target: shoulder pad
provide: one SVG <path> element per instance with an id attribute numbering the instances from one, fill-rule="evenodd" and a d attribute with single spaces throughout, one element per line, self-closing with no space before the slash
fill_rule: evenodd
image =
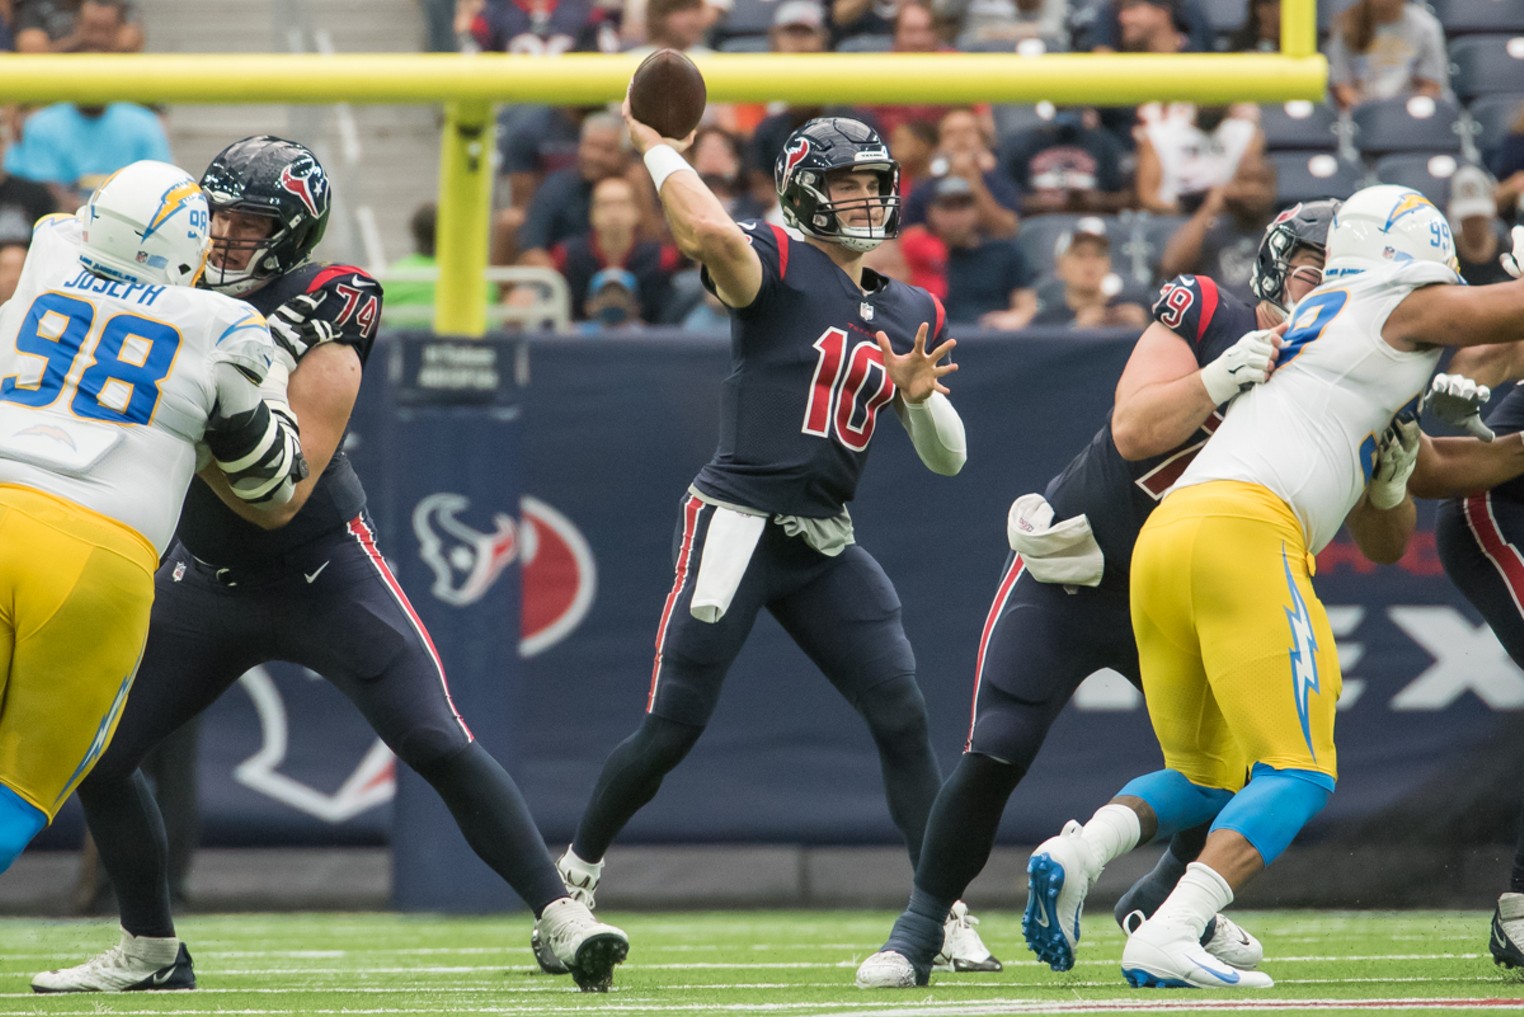
<path id="1" fill-rule="evenodd" d="M 263 380 L 270 368 L 275 352 L 275 346 L 268 330 L 265 318 L 252 308 L 244 305 L 242 314 L 232 319 L 223 318 L 224 329 L 217 337 L 212 358 L 213 363 L 224 362 L 236 367 L 257 384 Z"/>
<path id="2" fill-rule="evenodd" d="M 1175 277 L 1164 284 L 1151 309 L 1152 318 L 1190 342 L 1195 343 L 1202 337 L 1216 312 L 1220 299 L 1218 287 L 1211 277 L 1185 274 Z"/>

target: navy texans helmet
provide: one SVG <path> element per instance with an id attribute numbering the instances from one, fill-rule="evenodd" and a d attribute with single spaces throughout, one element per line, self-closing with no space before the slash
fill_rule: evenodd
<path id="1" fill-rule="evenodd" d="M 1338 200 L 1326 199 L 1296 204 L 1282 211 L 1267 227 L 1260 243 L 1250 281 L 1250 287 L 1255 296 L 1276 308 L 1284 315 L 1289 314 L 1285 293 L 1286 284 L 1291 272 L 1289 262 L 1296 251 L 1306 247 L 1326 253 L 1327 237 L 1333 219 L 1341 204 Z"/>
<path id="2" fill-rule="evenodd" d="M 266 135 L 246 138 L 229 145 L 212 160 L 200 180 L 213 212 L 235 212 L 271 218 L 274 227 L 266 238 L 245 240 L 214 239 L 214 255 L 208 261 L 203 285 L 230 295 L 242 296 L 304 264 L 324 234 L 330 210 L 329 181 L 319 161 L 307 147 L 292 141 Z M 218 252 L 244 249 L 251 253 L 244 267 L 235 270 L 218 266 Z"/>
<path id="3" fill-rule="evenodd" d="M 852 251 L 867 252 L 898 233 L 900 215 L 899 168 L 879 134 L 859 120 L 841 117 L 811 119 L 791 135 L 774 165 L 775 184 L 786 224 L 813 238 L 842 245 Z M 843 170 L 870 171 L 878 177 L 878 195 L 840 202 L 830 200 L 827 178 L 830 173 Z M 866 207 L 871 211 L 869 225 L 851 226 L 843 222 L 848 213 Z M 877 225 L 870 219 L 877 214 Z"/>

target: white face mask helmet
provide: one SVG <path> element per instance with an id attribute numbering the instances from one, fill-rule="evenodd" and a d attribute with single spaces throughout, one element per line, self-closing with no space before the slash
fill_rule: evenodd
<path id="1" fill-rule="evenodd" d="M 1454 241 L 1446 216 L 1422 194 L 1409 188 L 1393 185 L 1379 185 L 1360 190 L 1346 200 L 1334 215 L 1327 238 L 1327 258 L 1323 278 L 1328 280 L 1412 261 L 1431 262 L 1458 270 Z"/>
<path id="2" fill-rule="evenodd" d="M 197 181 L 176 165 L 145 159 L 128 165 L 107 179 L 75 214 L 82 228 L 81 264 L 96 274 L 115 281 L 138 284 L 192 286 L 201 275 L 211 246 L 209 205 Z"/>

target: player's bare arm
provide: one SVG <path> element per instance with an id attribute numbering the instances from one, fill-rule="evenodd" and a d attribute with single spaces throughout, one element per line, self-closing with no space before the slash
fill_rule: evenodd
<path id="1" fill-rule="evenodd" d="M 1119 452 L 1125 459 L 1140 460 L 1174 449 L 1206 421 L 1221 400 L 1237 393 L 1237 384 L 1220 391 L 1214 375 L 1223 374 L 1233 381 L 1235 366 L 1245 385 L 1263 381 L 1273 368 L 1285 327 L 1250 333 L 1211 364 L 1201 368 L 1187 340 L 1157 321 L 1147 328 L 1135 346 L 1116 389 L 1111 431 Z"/>
<path id="2" fill-rule="evenodd" d="M 1474 438 L 1424 436 L 1416 467 L 1408 482 L 1408 489 L 1415 497 L 1433 499 L 1467 496 L 1485 491 L 1524 474 L 1524 433 L 1514 433 L 1488 443 Z"/>
<path id="3" fill-rule="evenodd" d="M 1382 329 L 1382 337 L 1395 348 L 1406 351 L 1435 346 L 1467 347 L 1516 342 L 1524 337 L 1524 280 L 1474 287 L 1435 285 L 1416 290 L 1404 299 L 1392 312 Z"/>
<path id="4" fill-rule="evenodd" d="M 328 341 L 308 351 L 291 375 L 288 391 L 290 405 L 300 424 L 303 451 L 309 466 L 309 475 L 298 484 L 290 501 L 274 510 L 257 510 L 234 495 L 221 471 L 214 466 L 202 470 L 199 475 L 229 508 L 246 520 L 267 529 L 275 529 L 288 523 L 301 510 L 338 448 L 360 388 L 361 368 L 359 357 L 352 346 Z"/>
<path id="5" fill-rule="evenodd" d="M 760 293 L 763 277 L 761 261 L 747 240 L 745 233 L 731 218 L 719 201 L 695 172 L 670 172 L 659 184 L 658 194 L 667 223 L 675 242 L 684 255 L 704 265 L 715 286 L 717 297 L 730 308 L 748 307 Z M 680 140 L 662 137 L 656 130 L 633 118 L 627 97 L 623 107 L 623 115 L 635 149 L 643 158 L 653 149 L 664 145 L 679 155 L 692 144 L 694 134 Z"/>
<path id="6" fill-rule="evenodd" d="M 1400 418 L 1393 421 L 1378 441 L 1376 460 L 1367 487 L 1346 518 L 1345 523 L 1360 550 L 1370 560 L 1379 564 L 1389 564 L 1401 559 L 1416 524 L 1416 509 L 1409 491 L 1409 482 L 1422 451 L 1423 434 L 1415 418 Z"/>
<path id="7" fill-rule="evenodd" d="M 1494 387 L 1505 381 L 1518 379 L 1524 375 L 1524 351 L 1518 343 L 1506 342 L 1495 344 L 1466 347 L 1455 352 L 1447 365 L 1446 374 L 1466 376 L 1478 384 Z"/>

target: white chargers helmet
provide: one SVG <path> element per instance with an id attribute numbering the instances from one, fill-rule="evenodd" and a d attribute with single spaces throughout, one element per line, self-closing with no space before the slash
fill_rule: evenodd
<path id="1" fill-rule="evenodd" d="M 1350 275 L 1370 269 L 1416 261 L 1437 263 L 1458 271 L 1454 240 L 1446 216 L 1420 192 L 1398 185 L 1377 185 L 1357 191 L 1334 214 L 1327 238 L 1327 258 L 1324 270 L 1324 280 Z"/>
<path id="2" fill-rule="evenodd" d="M 209 206 L 205 195 L 192 175 L 172 164 L 144 159 L 122 168 L 102 183 L 76 214 L 82 230 L 81 264 L 97 274 L 119 282 L 192 286 L 200 278 L 211 243 Z"/>

